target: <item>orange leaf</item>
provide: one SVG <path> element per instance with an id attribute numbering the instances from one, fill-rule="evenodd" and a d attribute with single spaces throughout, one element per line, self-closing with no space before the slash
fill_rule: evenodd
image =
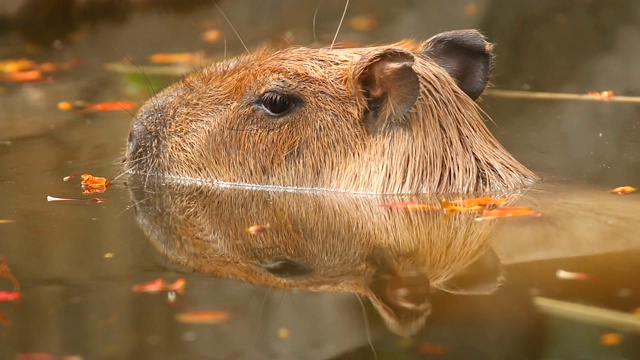
<path id="1" fill-rule="evenodd" d="M 35 67 L 35 63 L 33 61 L 26 59 L 19 59 L 17 60 L 6 60 L 0 61 L 0 72 L 5 73 L 13 73 L 32 69 Z"/>
<path id="2" fill-rule="evenodd" d="M 349 19 L 349 26 L 355 30 L 362 31 L 370 31 L 376 28 L 378 24 L 377 18 L 373 15 L 362 15 L 360 16 L 356 16 Z"/>
<path id="3" fill-rule="evenodd" d="M 466 208 L 471 208 L 493 206 L 497 206 L 505 203 L 508 199 L 500 198 L 497 199 L 489 197 L 480 197 L 476 198 L 460 200 L 452 200 L 448 202 L 454 206 Z"/>
<path id="4" fill-rule="evenodd" d="M 73 105 L 72 103 L 66 101 L 62 101 L 57 104 L 57 108 L 62 111 L 67 111 L 72 110 L 74 106 Z"/>
<path id="5" fill-rule="evenodd" d="M 96 112 L 109 111 L 120 111 L 131 110 L 137 106 L 136 102 L 128 101 L 116 101 L 114 102 L 108 102 L 92 104 L 85 107 L 80 113 L 85 114 Z"/>
<path id="6" fill-rule="evenodd" d="M 426 342 L 418 345 L 418 349 L 421 353 L 425 354 L 436 355 L 446 355 L 449 351 L 449 350 L 448 346 L 443 344 L 431 343 Z"/>
<path id="7" fill-rule="evenodd" d="M 155 293 L 160 292 L 166 289 L 165 281 L 161 278 L 157 278 L 157 279 L 144 283 L 132 286 L 132 290 L 137 293 Z"/>
<path id="8" fill-rule="evenodd" d="M 82 193 L 85 195 L 95 193 L 101 193 L 107 190 L 107 188 L 110 184 L 109 180 L 103 177 L 96 177 L 92 175 L 88 174 L 81 174 L 81 186 L 83 190 Z"/>
<path id="9" fill-rule="evenodd" d="M 385 207 L 391 209 L 406 210 L 410 211 L 412 210 L 433 211 L 437 211 L 441 210 L 440 206 L 428 204 L 417 201 L 409 201 L 405 202 L 397 202 L 385 204 L 381 204 L 378 206 Z"/>
<path id="10" fill-rule="evenodd" d="M 200 52 L 194 53 L 162 53 L 154 54 L 149 57 L 149 61 L 156 64 L 163 63 L 185 63 L 196 64 L 200 65 L 206 61 L 206 57 L 204 53 Z"/>
<path id="11" fill-rule="evenodd" d="M 24 70 L 26 71 L 13 72 L 4 74 L 3 79 L 7 81 L 20 82 L 18 83 L 34 82 L 45 81 L 40 70 Z"/>
<path id="12" fill-rule="evenodd" d="M 201 38 L 204 42 L 208 43 L 213 44 L 219 41 L 222 37 L 222 33 L 220 30 L 216 29 L 211 29 L 206 31 L 201 34 Z"/>
<path id="13" fill-rule="evenodd" d="M 639 189 L 629 186 L 622 186 L 610 190 L 611 193 L 620 194 L 627 194 L 632 193 L 637 191 Z"/>
<path id="14" fill-rule="evenodd" d="M 458 206 L 455 202 L 451 202 L 446 200 L 442 200 L 441 205 L 442 203 L 442 208 L 446 211 L 479 211 L 485 208 L 485 206 L 476 205 L 468 206 L 464 206 L 464 204 L 458 202 Z"/>
<path id="15" fill-rule="evenodd" d="M 623 337 L 620 333 L 610 332 L 609 333 L 605 333 L 601 335 L 600 339 L 600 343 L 605 346 L 616 346 L 621 344 L 623 339 Z"/>
<path id="16" fill-rule="evenodd" d="M 170 284 L 166 285 L 165 290 L 170 291 L 178 292 L 182 292 L 184 289 L 186 285 L 186 280 L 183 278 L 179 278 L 174 282 Z"/>
<path id="17" fill-rule="evenodd" d="M 590 91 L 586 94 L 593 96 L 596 100 L 604 101 L 608 101 L 612 99 L 615 95 L 614 91 L 612 90 L 607 90 L 605 91 L 600 92 L 594 91 Z"/>
<path id="18" fill-rule="evenodd" d="M 473 3 L 468 3 L 464 8 L 464 14 L 467 15 L 475 15 L 479 12 L 479 8 L 477 4 Z"/>
<path id="19" fill-rule="evenodd" d="M 231 314 L 227 312 L 219 311 L 198 311 L 194 312 L 184 312 L 175 314 L 175 318 L 178 322 L 192 324 L 217 324 L 225 322 L 231 318 Z"/>
<path id="20" fill-rule="evenodd" d="M 509 217 L 526 216 L 539 217 L 542 215 L 532 209 L 524 206 L 517 206 L 515 207 L 506 207 L 491 209 L 485 209 L 482 213 L 482 217 L 479 219 L 485 219 L 502 218 Z"/>
<path id="21" fill-rule="evenodd" d="M 20 292 L 8 291 L 0 291 L 0 302 L 10 302 L 19 300 L 22 296 Z"/>

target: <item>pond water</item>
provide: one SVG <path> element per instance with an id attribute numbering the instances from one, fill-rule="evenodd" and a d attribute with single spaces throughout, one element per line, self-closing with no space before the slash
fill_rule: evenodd
<path id="1" fill-rule="evenodd" d="M 344 1 L 218 1 L 221 12 L 209 1 L 115 1 L 106 6 L 97 1 L 0 1 L 0 61 L 19 58 L 70 65 L 70 69 L 52 72 L 48 81 L 30 83 L 0 82 L 0 290 L 4 295 L 19 290 L 20 300 L 0 302 L 0 359 L 8 359 L 440 359 L 640 359 L 640 198 L 637 193 L 621 196 L 608 193 L 609 188 L 625 185 L 640 187 L 640 104 L 632 99 L 640 95 L 640 49 L 632 45 L 640 35 L 640 4 L 631 1 L 511 2 L 506 0 L 450 1 L 351 1 L 338 40 L 350 44 L 383 44 L 406 38 L 425 39 L 441 31 L 477 27 L 496 45 L 492 89 L 577 94 L 609 90 L 631 101 L 584 101 L 560 99 L 509 98 L 488 92 L 480 105 L 494 121 L 487 126 L 514 156 L 546 179 L 541 187 L 512 199 L 542 212 L 541 219 L 507 219 L 494 227 L 462 217 L 448 223 L 428 213 L 389 212 L 377 205 L 407 200 L 403 198 L 351 198 L 328 194 L 270 193 L 244 189 L 208 190 L 192 185 L 153 186 L 120 176 L 127 135 L 136 110 L 88 112 L 57 110 L 59 101 L 86 104 L 119 101 L 141 102 L 179 76 L 155 74 L 168 68 L 146 67 L 151 54 L 203 52 L 215 60 L 245 52 L 222 12 L 227 16 L 248 48 L 330 44 L 344 7 Z M 493 280 L 480 291 L 456 291 L 418 271 L 387 276 L 427 299 L 431 313 L 413 337 L 397 336 L 374 287 L 362 289 L 361 254 L 380 268 L 399 263 L 397 253 L 410 254 L 412 264 L 432 261 L 433 249 L 453 239 L 438 269 L 447 274 L 463 272 L 462 253 L 470 250 L 486 262 L 470 269 Z M 277 260 L 282 248 L 313 265 L 314 277 L 280 286 L 240 266 L 270 256 Z M 243 228 L 252 221 L 270 226 L 256 248 L 225 243 L 225 259 L 207 262 L 209 234 L 238 234 L 254 240 Z M 118 179 L 104 194 L 82 195 L 77 177 L 63 182 L 65 175 L 86 173 Z M 413 233 L 387 233 L 409 223 L 432 234 L 426 242 Z M 167 285 L 154 292 L 135 287 L 159 278 Z M 47 202 L 47 196 L 81 199 L 100 197 L 106 201 Z M 355 229 L 377 225 L 365 239 Z M 297 237 L 308 240 L 292 247 L 281 243 Z M 201 35 L 208 30 L 219 30 L 206 43 Z M 416 279 L 431 283 L 433 290 L 415 285 Z M 284 271 L 307 271 L 287 262 Z M 397 237 L 404 248 L 395 248 L 388 240 Z M 184 68 L 172 65 L 170 72 L 181 73 Z M 279 231 L 294 225 L 298 232 Z"/>

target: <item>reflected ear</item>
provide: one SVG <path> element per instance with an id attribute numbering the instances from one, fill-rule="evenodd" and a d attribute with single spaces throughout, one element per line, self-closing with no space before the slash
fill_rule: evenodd
<path id="1" fill-rule="evenodd" d="M 377 49 L 363 56 L 356 64 L 353 77 L 357 88 L 366 100 L 370 115 L 369 121 L 381 125 L 391 122 L 396 123 L 402 123 L 406 114 L 413 108 L 419 93 L 419 80 L 412 67 L 414 62 L 414 54 L 401 49 L 387 48 L 382 50 Z"/>
<path id="2" fill-rule="evenodd" d="M 475 30 L 460 30 L 441 33 L 434 36 L 425 42 L 421 52 L 433 60 L 448 72 L 458 85 L 471 99 L 475 100 L 479 97 L 486 87 L 489 79 L 492 62 L 492 51 L 493 45 L 487 42 L 482 34 Z"/>
<path id="3" fill-rule="evenodd" d="M 504 280 L 500 260 L 493 249 L 487 248 L 484 254 L 464 269 L 459 272 L 439 287 L 443 290 L 454 294 L 471 295 L 487 295 L 495 292 Z"/>
<path id="4" fill-rule="evenodd" d="M 413 268 L 411 264 L 403 264 L 401 271 L 396 271 L 397 264 L 393 264 L 390 256 L 382 250 L 378 250 L 370 262 L 376 271 L 369 285 L 369 297 L 372 303 L 383 319 L 389 329 L 400 336 L 410 336 L 415 334 L 423 327 L 431 307 L 429 300 L 430 286 L 428 277 L 424 269 Z"/>

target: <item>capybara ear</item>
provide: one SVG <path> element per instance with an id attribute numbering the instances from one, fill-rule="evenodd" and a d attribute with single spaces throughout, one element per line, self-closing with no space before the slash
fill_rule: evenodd
<path id="1" fill-rule="evenodd" d="M 492 51 L 493 45 L 487 42 L 484 36 L 476 30 L 457 30 L 438 34 L 427 40 L 423 46 L 422 53 L 433 60 L 448 72 L 466 94 L 475 101 L 488 85 L 492 63 Z"/>
<path id="2" fill-rule="evenodd" d="M 493 249 L 488 248 L 483 255 L 444 283 L 439 288 L 450 293 L 468 295 L 487 295 L 495 292 L 504 280 L 500 260 Z"/>
<path id="3" fill-rule="evenodd" d="M 386 48 L 374 50 L 362 56 L 355 66 L 353 79 L 356 83 L 356 87 L 366 99 L 372 122 L 383 124 L 390 122 L 402 123 L 406 114 L 413 108 L 419 94 L 419 79 L 412 67 L 414 62 L 414 55 L 406 50 L 395 48 Z"/>
<path id="4" fill-rule="evenodd" d="M 393 261 L 384 250 L 373 252 L 375 253 L 369 260 L 375 270 L 372 278 L 368 286 L 368 297 L 381 316 L 390 330 L 401 336 L 412 336 L 423 327 L 431 308 L 430 299 L 430 284 L 429 279 L 424 269 L 417 268 L 411 264 L 393 264 Z"/>

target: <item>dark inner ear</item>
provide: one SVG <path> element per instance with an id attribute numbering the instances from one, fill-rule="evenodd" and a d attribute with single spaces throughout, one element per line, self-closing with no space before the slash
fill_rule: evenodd
<path id="1" fill-rule="evenodd" d="M 451 293 L 467 295 L 485 295 L 490 294 L 496 291 L 503 281 L 502 268 L 499 258 L 493 249 L 489 248 L 480 257 L 471 264 L 459 272 L 439 287 L 443 290 Z"/>
<path id="2" fill-rule="evenodd" d="M 484 36 L 476 30 L 461 30 L 441 33 L 427 40 L 422 51 L 423 54 L 429 57 L 447 71 L 457 83 L 460 88 L 471 98 L 475 100 L 479 97 L 486 87 L 489 79 L 492 61 L 492 45 L 485 40 Z"/>
<path id="3" fill-rule="evenodd" d="M 388 48 L 380 50 L 375 50 L 361 58 L 356 65 L 354 72 L 354 79 L 358 88 L 366 99 L 370 114 L 367 126 L 374 128 L 392 123 L 399 124 L 403 123 L 405 116 L 413 107 L 419 94 L 419 80 L 412 67 L 414 60 L 413 54 L 401 49 Z"/>
<path id="4" fill-rule="evenodd" d="M 411 264 L 395 264 L 389 253 L 381 249 L 376 249 L 368 261 L 374 267 L 375 272 L 369 285 L 370 299 L 390 330 L 402 336 L 411 336 L 422 328 L 430 311 L 429 295 L 430 291 L 430 284 L 427 274 L 423 269 L 415 267 Z"/>

